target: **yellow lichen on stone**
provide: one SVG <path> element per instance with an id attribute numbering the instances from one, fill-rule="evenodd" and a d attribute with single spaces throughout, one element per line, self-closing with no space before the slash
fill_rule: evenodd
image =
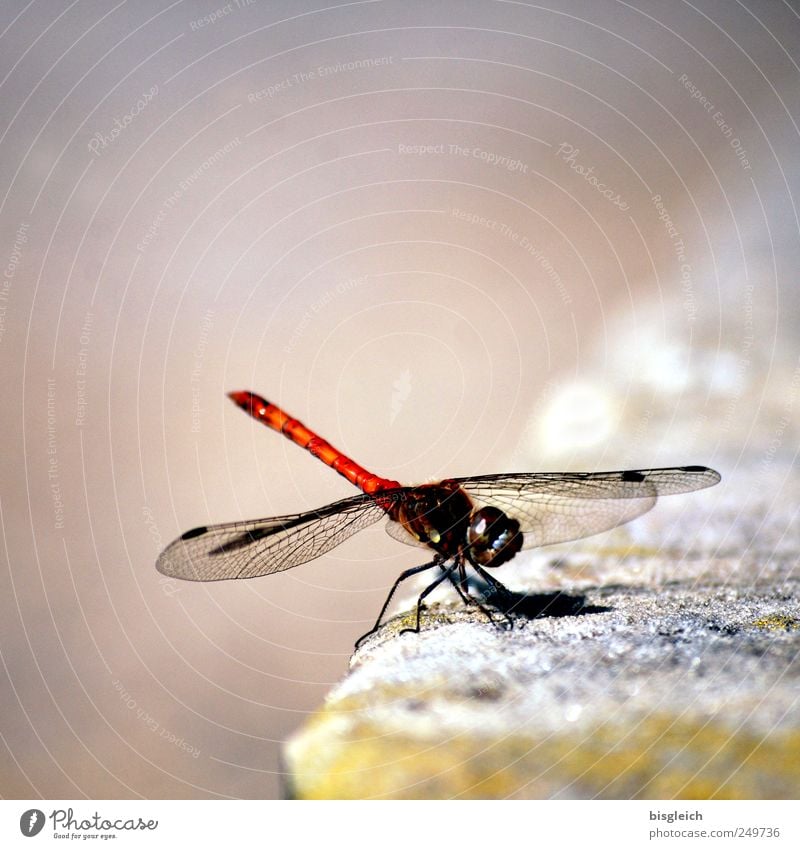
<path id="1" fill-rule="evenodd" d="M 484 798 L 624 798 L 701 799 L 797 798 L 800 788 L 800 732 L 756 738 L 753 734 L 724 730 L 717 722 L 688 721 L 667 715 L 645 717 L 637 725 L 621 727 L 610 723 L 570 734 L 552 735 L 537 740 L 523 734 L 492 738 L 473 733 L 414 735 L 399 727 L 389 731 L 386 723 L 376 723 L 351 703 L 342 711 L 339 706 L 326 707 L 286 749 L 293 789 L 297 798 Z"/>
<path id="2" fill-rule="evenodd" d="M 800 620 L 790 616 L 778 614 L 775 614 L 758 619 L 753 622 L 754 626 L 765 630 L 776 631 L 787 631 L 800 630 Z"/>

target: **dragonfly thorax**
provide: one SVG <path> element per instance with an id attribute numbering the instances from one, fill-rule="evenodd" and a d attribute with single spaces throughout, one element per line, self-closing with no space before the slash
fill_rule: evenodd
<path id="1" fill-rule="evenodd" d="M 445 484 L 426 484 L 415 488 L 396 508 L 396 514 L 391 517 L 397 521 L 413 536 L 421 542 L 426 543 L 438 552 L 448 557 L 454 557 L 464 545 L 473 509 L 472 502 L 459 486 Z"/>
<path id="2" fill-rule="evenodd" d="M 497 508 L 487 506 L 476 509 L 472 501 L 462 488 L 454 483 L 445 482 L 419 486 L 397 506 L 394 518 L 417 539 L 447 557 L 466 556 L 469 561 L 477 566 L 494 567 L 499 566 L 513 558 L 522 547 L 523 539 L 519 523 Z"/>

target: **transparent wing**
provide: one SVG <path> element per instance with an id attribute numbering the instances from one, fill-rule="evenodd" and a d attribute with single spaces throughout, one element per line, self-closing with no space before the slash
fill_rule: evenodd
<path id="1" fill-rule="evenodd" d="M 160 555 L 155 566 L 165 575 L 186 580 L 207 581 L 255 577 L 280 572 L 314 559 L 331 550 L 359 531 L 386 516 L 385 510 L 372 496 L 361 494 L 312 511 L 272 518 L 200 527 L 188 531 L 169 545 Z M 381 494 L 381 502 L 386 505 L 393 494 L 397 490 Z"/>
<path id="2" fill-rule="evenodd" d="M 386 533 L 395 540 L 410 546 L 425 548 L 429 548 L 428 543 L 419 540 L 403 527 L 403 525 L 389 518 L 385 526 Z"/>
<path id="3" fill-rule="evenodd" d="M 650 510 L 659 496 L 695 491 L 717 484 L 721 477 L 716 471 L 702 466 L 687 466 L 674 468 L 585 473 L 541 473 L 489 475 L 454 479 L 479 506 L 486 505 L 497 507 L 519 522 L 524 535 L 524 549 L 583 538 L 621 525 Z"/>

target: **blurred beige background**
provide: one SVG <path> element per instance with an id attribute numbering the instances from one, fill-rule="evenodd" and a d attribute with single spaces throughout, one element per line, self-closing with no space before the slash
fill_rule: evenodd
<path id="1" fill-rule="evenodd" d="M 166 581 L 153 567 L 160 548 L 192 525 L 305 510 L 353 493 L 347 483 L 289 443 L 252 423 L 224 397 L 227 390 L 249 388 L 277 402 L 370 469 L 405 482 L 507 470 L 709 464 L 749 492 L 760 487 L 780 503 L 780 480 L 752 474 L 780 459 L 793 474 L 798 432 L 798 147 L 800 20 L 793 5 L 776 0 L 682 4 L 471 2 L 147 2 L 5 3 L 0 11 L 2 287 L 0 291 L 0 349 L 4 378 L 2 480 L 0 791 L 4 797 L 271 797 L 279 794 L 279 744 L 317 705 L 345 668 L 354 639 L 369 627 L 394 576 L 422 556 L 373 528 L 316 563 L 257 581 L 194 585 Z"/>

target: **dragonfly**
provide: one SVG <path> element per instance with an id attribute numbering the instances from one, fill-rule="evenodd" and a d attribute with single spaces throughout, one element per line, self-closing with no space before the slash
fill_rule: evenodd
<path id="1" fill-rule="evenodd" d="M 203 581 L 253 578 L 285 571 L 322 556 L 358 532 L 384 518 L 390 535 L 401 542 L 425 548 L 434 554 L 429 562 L 403 570 L 392 586 L 372 629 L 357 640 L 356 647 L 378 630 L 400 584 L 412 576 L 436 568 L 435 578 L 417 597 L 415 625 L 399 632 L 419 632 L 423 602 L 435 588 L 447 580 L 466 605 L 476 605 L 492 623 L 514 627 L 506 612 L 502 623 L 470 588 L 470 572 L 478 576 L 497 598 L 508 598 L 513 594 L 489 572 L 511 561 L 521 550 L 580 539 L 621 525 L 651 510 L 659 496 L 691 492 L 717 484 L 721 478 L 717 471 L 700 465 L 602 472 L 541 472 L 478 475 L 410 486 L 371 473 L 279 407 L 251 391 L 235 391 L 227 396 L 249 415 L 311 453 L 361 490 L 359 494 L 307 512 L 260 519 L 195 527 L 179 536 L 160 554 L 156 566 L 159 572 L 176 579 Z"/>

